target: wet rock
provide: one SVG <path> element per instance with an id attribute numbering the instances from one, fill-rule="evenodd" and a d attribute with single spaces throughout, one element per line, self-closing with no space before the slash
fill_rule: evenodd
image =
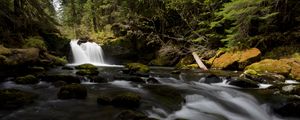
<path id="1" fill-rule="evenodd" d="M 52 84 L 56 87 L 61 87 L 67 84 L 65 81 L 57 81 L 53 83 Z"/>
<path id="2" fill-rule="evenodd" d="M 243 88 L 258 88 L 259 87 L 258 83 L 249 79 L 238 78 L 237 80 L 233 80 L 229 82 L 229 85 L 231 85 Z"/>
<path id="3" fill-rule="evenodd" d="M 86 87 L 80 84 L 73 83 L 73 84 L 66 85 L 61 88 L 57 95 L 58 99 L 85 99 L 87 95 L 87 91 Z"/>
<path id="4" fill-rule="evenodd" d="M 174 70 L 170 73 L 173 74 L 180 74 L 182 72 L 179 70 Z"/>
<path id="5" fill-rule="evenodd" d="M 89 78 L 92 82 L 101 83 L 107 83 L 108 81 L 108 79 L 102 76 L 90 76 Z"/>
<path id="6" fill-rule="evenodd" d="M 65 82 L 70 84 L 71 83 L 80 83 L 83 78 L 79 76 L 65 75 L 43 75 L 45 76 L 40 76 L 41 80 L 43 81 L 52 82 L 61 81 L 65 81 Z"/>
<path id="7" fill-rule="evenodd" d="M 152 84 L 158 84 L 159 82 L 157 79 L 153 78 L 149 78 L 146 80 L 149 85 L 149 83 Z"/>
<path id="8" fill-rule="evenodd" d="M 126 67 L 129 71 L 129 73 L 133 73 L 137 72 L 144 73 L 148 73 L 150 70 L 151 69 L 147 66 L 143 64 L 139 63 L 129 63 L 125 65 L 125 69 Z"/>
<path id="9" fill-rule="evenodd" d="M 296 95 L 300 96 L 300 85 L 284 85 L 286 86 L 282 86 L 281 93 L 287 94 L 290 95 Z"/>
<path id="10" fill-rule="evenodd" d="M 3 109 L 14 109 L 19 108 L 23 106 L 34 102 L 34 98 L 37 96 L 32 93 L 26 92 L 14 89 L 3 89 L 5 90 L 0 90 L 0 108 Z"/>
<path id="11" fill-rule="evenodd" d="M 117 116 L 116 120 L 156 120 L 158 119 L 150 118 L 149 118 L 144 114 L 140 112 L 129 110 L 125 110 L 123 111 L 117 115 Z"/>
<path id="12" fill-rule="evenodd" d="M 223 54 L 219 57 L 215 58 L 212 63 L 212 68 L 223 69 L 237 70 L 238 69 L 244 69 L 245 67 L 253 62 L 254 62 L 259 58 L 261 53 L 259 49 L 255 48 L 251 48 L 251 49 L 241 51 L 231 52 L 227 52 Z"/>
<path id="13" fill-rule="evenodd" d="M 282 116 L 287 117 L 300 117 L 300 101 L 291 101 L 293 102 L 288 102 L 276 109 L 275 108 L 275 112 Z"/>
<path id="14" fill-rule="evenodd" d="M 111 102 L 112 104 L 113 105 L 117 107 L 133 108 L 138 108 L 140 106 L 141 102 L 141 96 L 135 93 L 127 92 L 129 93 L 122 93 L 117 95 L 113 98 Z"/>
<path id="15" fill-rule="evenodd" d="M 75 73 L 78 75 L 84 76 L 87 75 L 98 75 L 99 73 L 100 72 L 96 69 L 99 69 L 95 66 L 91 64 L 84 64 L 77 66 L 75 68 L 80 70 Z"/>
<path id="16" fill-rule="evenodd" d="M 159 100 L 161 104 L 162 105 L 171 110 L 179 110 L 181 108 L 181 104 L 185 102 L 185 100 L 182 96 L 180 91 L 173 87 L 165 85 L 148 85 L 144 87 L 147 90 L 155 97 L 155 99 Z"/>
<path id="17" fill-rule="evenodd" d="M 64 66 L 63 65 L 62 70 L 74 70 L 74 68 L 68 66 Z"/>
<path id="18" fill-rule="evenodd" d="M 99 71 L 92 69 L 82 69 L 78 71 L 75 73 L 78 75 L 84 76 L 87 75 L 98 75 L 99 73 Z"/>
<path id="19" fill-rule="evenodd" d="M 205 78 L 203 81 L 205 83 L 211 84 L 212 83 L 219 83 L 223 81 L 222 79 L 215 75 L 209 75 L 206 77 Z"/>
<path id="20" fill-rule="evenodd" d="M 39 83 L 39 79 L 32 75 L 28 75 L 21 77 L 17 77 L 14 81 L 18 84 L 34 84 Z"/>

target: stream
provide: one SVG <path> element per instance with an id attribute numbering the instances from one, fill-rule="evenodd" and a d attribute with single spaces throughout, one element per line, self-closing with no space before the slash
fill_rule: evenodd
<path id="1" fill-rule="evenodd" d="M 56 87 L 50 83 L 42 81 L 35 85 L 18 85 L 11 81 L 7 81 L 0 84 L 0 89 L 9 88 L 13 88 L 36 93 L 39 97 L 34 103 L 17 110 L 0 110 L 0 120 L 30 120 L 34 119 L 41 120 L 93 120 L 97 119 L 102 120 L 111 120 L 116 119 L 116 115 L 125 109 L 108 105 L 104 106 L 97 104 L 97 96 L 100 94 L 113 94 L 126 91 L 137 93 L 142 97 L 141 106 L 134 110 L 145 113 L 148 117 L 164 120 L 186 119 L 191 120 L 297 120 L 292 118 L 283 118 L 275 114 L 271 109 L 269 105 L 266 101 L 258 101 L 256 97 L 249 94 L 238 88 L 226 84 L 226 77 L 221 77 L 222 81 L 215 83 L 209 83 L 205 82 L 205 76 L 208 74 L 200 71 L 191 71 L 183 72 L 180 74 L 171 74 L 173 68 L 161 67 L 151 67 L 150 77 L 158 80 L 159 84 L 147 83 L 145 84 L 132 82 L 120 79 L 116 79 L 112 76 L 123 76 L 122 70 L 123 68 L 119 66 L 103 67 L 98 67 L 99 76 L 103 76 L 109 79 L 109 81 L 105 83 L 98 83 L 90 82 L 89 79 L 82 79 L 81 83 L 88 88 L 88 97 L 84 100 L 60 100 L 56 98 L 60 87 Z M 58 68 L 52 69 L 45 73 L 49 75 L 56 75 L 60 74 L 69 75 L 75 75 L 76 70 L 62 70 L 59 66 Z M 147 79 L 149 77 L 143 77 L 143 79 Z M 177 100 L 180 96 L 182 100 Z M 236 74 L 235 72 L 231 72 L 229 73 Z"/>

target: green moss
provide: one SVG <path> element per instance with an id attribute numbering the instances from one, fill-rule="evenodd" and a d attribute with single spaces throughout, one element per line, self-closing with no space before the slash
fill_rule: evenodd
<path id="1" fill-rule="evenodd" d="M 250 48 L 252 49 L 249 49 L 241 51 L 237 51 L 233 52 L 234 51 L 228 52 L 227 52 L 221 55 L 221 56 L 214 59 L 209 60 L 208 63 L 212 62 L 213 60 L 212 66 L 213 68 L 224 69 L 233 69 L 231 70 L 243 69 L 248 65 L 255 61 L 259 58 L 261 53 L 259 49 L 255 48 Z"/>
<path id="2" fill-rule="evenodd" d="M 23 47 L 24 48 L 33 48 L 31 47 L 37 48 L 43 51 L 47 51 L 47 47 L 44 41 L 41 37 L 37 36 L 33 36 L 35 37 L 30 37 L 26 39 L 24 44 Z"/>
<path id="3" fill-rule="evenodd" d="M 119 107 L 134 108 L 135 108 L 139 107 L 141 99 L 141 96 L 135 93 L 127 92 L 129 93 L 123 93 L 119 94 L 112 99 L 112 105 Z"/>
<path id="4" fill-rule="evenodd" d="M 91 64 L 83 64 L 75 67 L 77 69 L 95 69 L 96 71 L 97 67 Z"/>
<path id="5" fill-rule="evenodd" d="M 80 84 L 73 83 L 73 84 L 66 85 L 62 87 L 57 95 L 59 99 L 85 99 L 87 95 L 87 91 L 86 87 Z"/>
<path id="6" fill-rule="evenodd" d="M 99 71 L 92 69 L 82 69 L 76 72 L 77 75 L 83 75 L 81 76 L 88 75 L 98 75 L 99 73 Z"/>
<path id="7" fill-rule="evenodd" d="M 257 76 L 258 74 L 255 70 L 249 69 L 245 71 L 244 70 L 244 74 L 250 75 L 254 75 Z"/>
<path id="8" fill-rule="evenodd" d="M 188 64 L 190 65 L 186 65 L 182 67 L 181 68 L 181 69 L 188 70 L 195 69 L 199 69 L 199 68 L 198 64 Z"/>
<path id="9" fill-rule="evenodd" d="M 45 53 L 46 58 L 44 58 L 48 61 L 45 63 L 47 67 L 48 66 L 50 65 L 51 66 L 62 66 L 68 63 L 68 62 L 65 57 L 61 58 L 62 57 L 58 57 L 47 53 Z"/>
<path id="10" fill-rule="evenodd" d="M 35 95 L 31 93 L 27 92 L 24 92 L 19 90 L 13 89 L 3 89 L 5 90 L 0 90 L 0 108 L 3 109 L 13 109 L 18 108 L 31 103 L 34 101 Z"/>
<path id="11" fill-rule="evenodd" d="M 289 65 L 285 62 L 278 60 L 267 59 L 263 60 L 259 62 L 252 64 L 246 67 L 246 70 L 250 69 L 254 70 L 258 72 L 267 72 L 276 73 L 284 75 L 288 75 L 291 69 L 290 65 Z"/>
<path id="12" fill-rule="evenodd" d="M 25 76 L 16 78 L 15 81 L 17 84 L 35 84 L 39 82 L 39 78 L 38 80 L 35 76 L 31 75 L 27 75 Z"/>
<path id="13" fill-rule="evenodd" d="M 176 68 L 181 68 L 187 65 L 188 65 L 192 64 L 196 62 L 194 59 L 192 55 L 188 55 L 190 56 L 186 56 L 179 61 L 176 65 Z"/>
<path id="14" fill-rule="evenodd" d="M 129 71 L 136 72 L 148 73 L 150 70 L 151 69 L 147 66 L 143 64 L 139 63 L 129 63 L 125 65 L 125 69 L 126 67 Z"/>

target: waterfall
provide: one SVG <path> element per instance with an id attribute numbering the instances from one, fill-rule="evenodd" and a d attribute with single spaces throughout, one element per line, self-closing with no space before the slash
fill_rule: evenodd
<path id="1" fill-rule="evenodd" d="M 70 42 L 71 48 L 71 49 L 73 57 L 73 63 L 71 63 L 77 65 L 81 64 L 88 63 L 96 65 L 105 65 L 105 63 L 103 59 L 103 51 L 101 47 L 102 46 L 100 46 L 94 42 L 91 42 L 81 43 L 79 46 L 78 41 L 80 40 L 73 40 Z"/>

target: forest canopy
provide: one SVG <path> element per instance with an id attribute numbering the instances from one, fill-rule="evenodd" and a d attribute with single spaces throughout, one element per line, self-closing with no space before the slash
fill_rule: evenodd
<path id="1" fill-rule="evenodd" d="M 53 0 L 1 0 L 0 21 L 0 37 L 1 43 L 12 43 L 17 42 L 26 37 L 39 35 L 47 33 L 62 33 L 70 38 L 76 38 L 89 36 L 97 41 L 101 41 L 105 40 L 103 36 L 111 37 L 112 31 L 116 37 L 121 36 L 134 36 L 137 40 L 149 43 L 155 43 L 159 46 L 174 45 L 183 51 L 190 51 L 191 48 L 202 49 L 217 49 L 221 48 L 240 49 L 256 47 L 264 51 L 277 46 L 283 45 L 298 44 L 299 35 L 300 9 L 300 1 L 296 0 Z M 55 4 L 58 4 L 59 9 L 55 10 Z"/>

